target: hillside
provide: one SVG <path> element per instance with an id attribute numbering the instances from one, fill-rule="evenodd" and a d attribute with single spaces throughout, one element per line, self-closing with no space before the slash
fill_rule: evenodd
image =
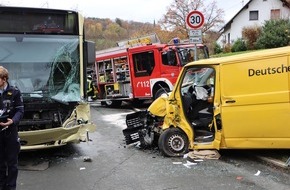
<path id="1" fill-rule="evenodd" d="M 144 23 L 132 21 L 125 21 L 117 18 L 113 20 L 106 18 L 86 18 L 85 21 L 86 35 L 86 39 L 96 42 L 96 50 L 100 50 L 116 46 L 116 42 L 126 39 L 134 38 L 142 36 L 149 34 L 156 33 L 160 39 L 162 43 L 166 43 L 170 41 L 174 36 L 172 32 L 161 30 L 161 28 L 158 24 L 154 23 Z"/>

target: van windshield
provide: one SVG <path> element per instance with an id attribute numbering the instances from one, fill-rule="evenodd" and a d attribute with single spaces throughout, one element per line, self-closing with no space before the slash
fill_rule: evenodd
<path id="1" fill-rule="evenodd" d="M 181 91 L 180 91 L 182 96 L 193 94 L 194 94 L 197 99 L 205 100 L 213 93 L 215 76 L 214 70 L 213 68 L 203 67 L 191 67 L 186 70 L 183 76 L 181 86 Z"/>
<path id="2" fill-rule="evenodd" d="M 210 68 L 189 68 L 185 73 L 182 84 L 182 86 L 194 85 L 195 86 L 203 86 L 208 84 L 211 77 L 214 72 L 214 69 Z"/>
<path id="3" fill-rule="evenodd" d="M 6 35 L 2 34 L 0 37 L 0 64 L 9 70 L 9 79 L 8 81 L 10 85 L 17 86 L 25 97 L 37 97 L 41 98 L 45 95 L 51 98 L 64 102 L 72 102 L 80 100 L 80 64 L 78 47 L 79 49 L 79 39 L 75 36 L 55 36 L 43 35 L 39 36 L 33 35 L 28 35 L 30 36 L 20 34 L 16 35 Z"/>

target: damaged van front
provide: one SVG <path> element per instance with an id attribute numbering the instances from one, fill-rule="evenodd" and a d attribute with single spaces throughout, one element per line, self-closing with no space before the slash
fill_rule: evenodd
<path id="1" fill-rule="evenodd" d="M 197 146 L 196 142 L 209 145 L 207 148 L 214 148 L 216 144 L 219 144 L 218 137 L 215 141 L 214 137 L 220 135 L 220 132 L 214 133 L 218 119 L 218 110 L 213 111 L 214 83 L 215 72 L 213 68 L 208 66 L 202 67 L 198 66 L 190 67 L 186 64 L 179 78 L 175 88 L 170 94 L 164 94 L 152 103 L 147 110 L 131 114 L 128 114 L 126 119 L 127 127 L 123 132 L 127 144 L 131 144 L 139 141 L 141 146 L 141 147 L 158 146 L 160 151 L 166 156 L 181 156 L 188 152 L 189 149 L 193 149 Z M 216 146 L 217 150 L 220 147 Z M 215 114 L 217 117 L 213 117 Z"/>

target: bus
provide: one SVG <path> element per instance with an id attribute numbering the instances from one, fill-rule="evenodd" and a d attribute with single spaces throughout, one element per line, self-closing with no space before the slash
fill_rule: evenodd
<path id="1" fill-rule="evenodd" d="M 0 64 L 9 70 L 9 84 L 18 88 L 22 93 L 25 111 L 24 116 L 19 125 L 19 134 L 21 145 L 21 150 L 31 150 L 62 146 L 71 143 L 75 143 L 88 140 L 89 133 L 95 131 L 96 125 L 91 121 L 90 110 L 90 105 L 88 104 L 86 92 L 87 86 L 86 80 L 87 76 L 86 72 L 87 68 L 95 63 L 95 44 L 89 41 L 85 41 L 84 30 L 84 19 L 77 11 L 51 9 L 20 7 L 10 7 L 2 6 L 0 10 Z"/>

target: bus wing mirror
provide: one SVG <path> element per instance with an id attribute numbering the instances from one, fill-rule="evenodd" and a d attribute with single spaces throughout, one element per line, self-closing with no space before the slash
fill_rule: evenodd
<path id="1" fill-rule="evenodd" d="M 84 60 L 87 65 L 87 66 L 91 66 L 94 65 L 96 57 L 95 54 L 95 43 L 91 41 L 85 41 L 85 53 L 84 51 L 85 60 Z"/>

